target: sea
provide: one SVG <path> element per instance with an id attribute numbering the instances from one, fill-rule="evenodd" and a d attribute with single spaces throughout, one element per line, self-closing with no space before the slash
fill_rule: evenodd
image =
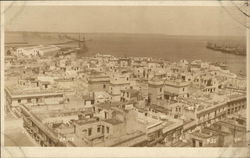
<path id="1" fill-rule="evenodd" d="M 207 42 L 214 40 L 221 40 L 238 43 L 236 44 L 239 45 L 246 46 L 246 37 L 226 37 L 204 36 L 177 36 L 157 34 L 125 34 L 103 33 L 94 33 L 92 34 L 85 34 L 80 37 L 85 36 L 87 48 L 88 46 L 88 52 L 84 55 L 88 56 L 93 55 L 97 53 L 106 54 L 123 57 L 149 57 L 160 58 L 168 60 L 174 62 L 184 59 L 188 61 L 200 60 L 212 63 L 225 63 L 230 71 L 237 74 L 246 75 L 246 66 L 247 62 L 245 56 L 223 53 L 219 51 L 215 51 L 207 48 L 206 47 Z M 53 40 L 57 42 L 65 40 L 63 37 L 57 38 L 61 33 L 30 33 L 14 32 L 9 33 L 9 32 L 5 34 L 5 42 L 12 42 L 18 40 L 19 41 L 25 41 L 29 43 L 44 44 L 44 43 L 53 44 Z M 67 35 L 77 39 L 79 35 L 76 33 L 71 33 Z M 77 46 L 77 43 L 74 44 Z"/>

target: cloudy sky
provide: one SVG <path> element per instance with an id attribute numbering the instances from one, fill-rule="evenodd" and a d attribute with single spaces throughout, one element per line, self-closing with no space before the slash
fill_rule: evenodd
<path id="1" fill-rule="evenodd" d="M 10 31 L 30 31 L 59 32 L 73 32 L 96 33 L 100 32 L 107 33 L 159 33 L 171 35 L 217 35 L 222 36 L 227 35 L 232 36 L 239 35 L 241 36 L 245 34 L 245 28 L 229 15 L 222 7 L 210 6 L 161 6 L 13 6 L 7 10 L 5 16 L 5 30 Z"/>

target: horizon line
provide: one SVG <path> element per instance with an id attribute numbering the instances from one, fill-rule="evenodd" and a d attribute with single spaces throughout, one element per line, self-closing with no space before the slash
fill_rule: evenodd
<path id="1" fill-rule="evenodd" d="M 143 33 L 123 32 L 71 32 L 67 31 L 63 32 L 51 31 L 21 31 L 5 30 L 4 33 L 27 33 L 25 32 L 30 33 L 54 33 L 71 34 L 69 33 L 74 34 L 130 34 L 147 35 L 156 35 L 173 36 L 186 36 L 199 37 L 203 36 L 204 37 L 246 37 L 246 34 L 242 35 L 194 35 L 182 34 L 184 35 L 178 34 L 173 34 L 157 33 L 145 33 L 147 32 Z"/>

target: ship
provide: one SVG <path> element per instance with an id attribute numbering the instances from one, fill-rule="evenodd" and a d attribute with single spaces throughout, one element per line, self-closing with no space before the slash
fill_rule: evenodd
<path id="1" fill-rule="evenodd" d="M 224 70 L 226 70 L 228 67 L 227 63 L 223 62 L 214 62 L 216 63 L 212 63 L 212 65 L 220 67 Z"/>
<path id="2" fill-rule="evenodd" d="M 207 42 L 206 48 L 216 51 L 221 51 L 219 52 L 231 54 L 238 55 L 246 56 L 246 51 L 242 48 L 234 46 L 228 46 L 224 44 L 225 45 L 221 44 L 218 44 L 210 42 Z"/>

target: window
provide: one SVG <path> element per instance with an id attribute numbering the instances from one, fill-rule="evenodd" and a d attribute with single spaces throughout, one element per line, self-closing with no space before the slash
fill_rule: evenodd
<path id="1" fill-rule="evenodd" d="M 89 128 L 88 131 L 88 136 L 91 136 L 92 132 L 92 128 Z"/>
<path id="2" fill-rule="evenodd" d="M 31 98 L 28 98 L 27 101 L 29 103 L 31 103 Z"/>
<path id="3" fill-rule="evenodd" d="M 21 99 L 18 99 L 18 103 L 21 103 Z"/>
<path id="4" fill-rule="evenodd" d="M 104 112 L 105 118 L 106 120 L 107 118 L 108 113 L 106 112 Z"/>
<path id="5" fill-rule="evenodd" d="M 185 91 L 185 88 L 183 88 L 183 91 Z"/>
<path id="6" fill-rule="evenodd" d="M 99 126 L 98 125 L 97 132 L 99 133 L 101 131 L 101 127 Z"/>
<path id="7" fill-rule="evenodd" d="M 106 87 L 105 83 L 103 86 L 104 90 Z"/>
<path id="8" fill-rule="evenodd" d="M 109 132 L 109 127 L 106 127 L 106 130 L 108 134 Z"/>
<path id="9" fill-rule="evenodd" d="M 199 145 L 199 147 L 202 147 L 202 142 L 200 140 Z"/>
<path id="10" fill-rule="evenodd" d="M 160 92 L 162 92 L 162 88 L 160 88 Z"/>
<path id="11" fill-rule="evenodd" d="M 48 86 L 49 85 L 45 84 L 45 88 L 48 88 Z"/>
<path id="12" fill-rule="evenodd" d="M 193 148 L 194 146 L 195 148 L 195 143 L 196 143 L 195 139 L 192 139 Z"/>

